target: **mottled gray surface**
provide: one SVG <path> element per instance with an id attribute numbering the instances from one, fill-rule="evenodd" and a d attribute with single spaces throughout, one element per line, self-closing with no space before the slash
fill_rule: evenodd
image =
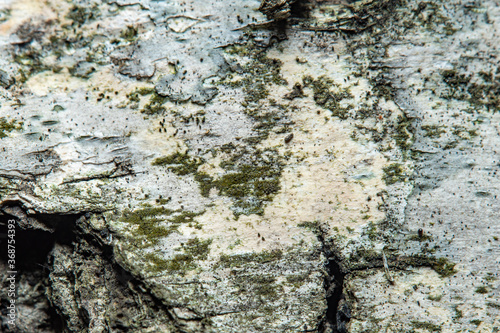
<path id="1" fill-rule="evenodd" d="M 13 326 L 6 321 L 6 292 L 1 292 L 2 331 L 9 332 L 429 332 L 498 332 L 500 328 L 498 271 L 500 251 L 499 197 L 500 140 L 499 5 L 494 1 L 358 1 L 348 4 L 338 1 L 290 1 L 290 18 L 267 24 L 257 1 L 194 1 L 174 2 L 22 0 L 0 3 L 0 201 L 1 233 L 10 217 L 17 219 L 18 285 L 18 319 Z"/>

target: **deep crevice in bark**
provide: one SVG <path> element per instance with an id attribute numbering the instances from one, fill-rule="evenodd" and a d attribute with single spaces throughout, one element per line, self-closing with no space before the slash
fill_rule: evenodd
<path id="1" fill-rule="evenodd" d="M 65 246 L 71 254 L 78 260 L 83 259 L 88 261 L 79 263 L 91 263 L 101 261 L 102 267 L 85 267 L 84 270 L 95 270 L 105 274 L 106 284 L 112 287 L 109 296 L 120 310 L 113 311 L 114 318 L 107 318 L 108 328 L 115 332 L 123 332 L 134 330 L 135 325 L 144 325 L 145 323 L 128 322 L 129 312 L 142 308 L 147 314 L 144 322 L 157 320 L 168 325 L 176 332 L 187 332 L 184 322 L 176 318 L 171 312 L 171 307 L 165 304 L 151 293 L 144 284 L 116 262 L 114 258 L 113 246 L 103 241 L 109 233 L 105 230 L 99 234 L 89 230 L 85 222 L 90 213 L 68 214 L 27 214 L 25 208 L 17 202 L 4 202 L 0 209 L 0 268 L 7 272 L 8 256 L 7 250 L 8 220 L 16 220 L 15 236 L 16 256 L 16 302 L 17 310 L 24 308 L 35 309 L 31 315 L 37 319 L 26 323 L 20 323 L 18 311 L 15 326 L 8 325 L 8 312 L 7 305 L 9 301 L 6 275 L 1 280 L 2 284 L 0 312 L 0 331 L 8 333 L 29 332 L 67 332 L 72 331 L 68 326 L 69 317 L 62 313 L 57 304 L 52 304 L 47 292 L 52 289 L 50 275 L 54 270 L 54 252 L 58 245 Z M 90 319 L 88 310 L 83 307 L 79 307 L 77 318 L 85 330 L 89 327 Z M 81 272 L 74 266 L 75 271 L 66 272 L 69 278 L 75 279 Z M 17 217 L 5 211 L 15 211 Z"/>
<path id="2" fill-rule="evenodd" d="M 26 329 L 41 332 L 62 332 L 64 328 L 63 319 L 51 305 L 46 296 L 45 291 L 48 286 L 48 279 L 50 271 L 49 260 L 50 254 L 56 243 L 69 244 L 75 239 L 74 228 L 79 215 L 37 214 L 30 216 L 54 231 L 50 232 L 44 230 L 23 228 L 17 222 L 20 218 L 4 212 L 0 217 L 0 265 L 4 272 L 15 271 L 15 278 L 16 294 L 15 298 L 17 314 L 16 323 L 21 320 L 19 310 L 28 307 L 34 310 L 30 315 L 39 318 L 30 323 L 20 324 Z M 7 306 L 10 301 L 7 291 L 9 290 L 5 276 L 2 280 L 2 285 L 0 313 L 1 332 L 20 332 L 20 326 L 7 325 L 9 319 Z M 7 240 L 13 239 L 15 248 L 15 269 L 8 266 L 8 247 Z M 8 220 L 16 220 L 15 234 L 13 238 L 8 238 Z M 20 289 L 26 293 L 21 294 Z"/>
<path id="3" fill-rule="evenodd" d="M 344 279 L 346 272 L 342 265 L 342 261 L 338 255 L 334 245 L 332 241 L 325 238 L 326 232 L 319 226 L 316 234 L 322 246 L 322 251 L 327 259 L 326 268 L 327 274 L 324 283 L 326 294 L 327 308 L 325 316 L 320 323 L 318 332 L 323 333 L 348 333 L 348 323 L 351 319 L 349 305 L 345 302 L 344 291 Z"/>
<path id="4" fill-rule="evenodd" d="M 350 310 L 344 300 L 344 277 L 345 275 L 337 261 L 334 259 L 330 259 L 328 264 L 329 276 L 333 280 L 330 287 L 328 287 L 333 289 L 327 291 L 327 301 L 328 307 L 326 317 L 332 327 L 334 333 L 347 333 L 347 324 L 350 319 Z"/>

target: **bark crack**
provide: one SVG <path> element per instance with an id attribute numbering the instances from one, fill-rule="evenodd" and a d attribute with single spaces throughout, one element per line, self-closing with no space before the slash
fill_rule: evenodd
<path id="1" fill-rule="evenodd" d="M 344 292 L 344 278 L 346 274 L 342 259 L 340 258 L 332 240 L 329 239 L 327 231 L 324 226 L 318 224 L 317 229 L 315 233 L 323 249 L 321 249 L 327 260 L 325 264 L 326 272 L 324 283 L 325 292 L 327 304 L 327 309 L 324 317 L 320 320 L 318 333 L 347 333 L 347 325 L 351 318 L 350 310 L 348 305 L 345 301 Z"/>
<path id="2" fill-rule="evenodd" d="M 64 181 L 59 184 L 61 185 L 89 181 L 95 180 L 119 178 L 123 177 L 132 176 L 136 174 L 132 168 L 130 161 L 113 161 L 115 165 L 113 169 L 108 171 L 103 172 L 95 175 L 77 178 L 69 179 Z"/>

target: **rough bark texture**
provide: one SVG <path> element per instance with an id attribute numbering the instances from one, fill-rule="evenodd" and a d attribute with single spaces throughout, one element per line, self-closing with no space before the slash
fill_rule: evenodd
<path id="1" fill-rule="evenodd" d="M 496 1 L 289 1 L 283 21 L 267 22 L 256 1 L 117 1 L 7 0 L 0 4 L 0 232 L 6 234 L 8 219 L 16 219 L 17 320 L 9 324 L 6 287 L 0 292 L 2 332 L 494 332 L 500 331 L 499 257 L 500 253 L 500 84 L 499 47 L 500 7 Z M 2 247 L 1 271 L 7 271 L 7 255 Z"/>

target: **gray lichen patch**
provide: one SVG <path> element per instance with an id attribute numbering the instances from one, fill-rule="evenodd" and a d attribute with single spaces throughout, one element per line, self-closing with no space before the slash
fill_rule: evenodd
<path id="1" fill-rule="evenodd" d="M 300 320 L 310 327 L 317 327 L 317 314 L 325 310 L 325 301 L 317 297 L 311 297 L 321 290 L 322 275 L 321 270 L 322 260 L 318 251 L 293 249 L 250 252 L 243 254 L 229 254 L 213 255 L 212 253 L 217 244 L 216 240 L 194 237 L 190 237 L 166 255 L 157 248 L 142 255 L 142 260 L 137 263 L 139 252 L 120 247 L 117 257 L 121 264 L 132 269 L 137 276 L 145 276 L 147 284 L 154 294 L 177 307 L 191 309 L 195 318 L 209 317 L 211 325 L 235 328 L 247 327 L 252 330 L 269 325 L 268 320 L 272 318 L 276 323 L 276 330 L 288 330 L 295 319 L 279 319 L 289 310 L 297 311 L 305 305 L 314 311 Z M 204 296 L 202 299 L 190 296 L 201 292 Z M 303 277 L 299 285 L 295 279 L 299 275 Z M 239 302 L 232 301 L 237 295 Z M 300 298 L 300 303 L 293 302 Z M 294 290 L 293 296 L 288 292 Z M 215 266 L 209 263 L 218 262 Z M 224 313 L 223 317 L 216 313 Z M 283 273 L 277 274 L 284 268 Z M 296 263 L 291 266 L 287 263 Z"/>
<path id="2" fill-rule="evenodd" d="M 251 10 L 250 6 L 238 3 L 230 4 L 221 7 L 215 3 L 210 4 L 220 7 L 216 14 L 206 12 L 206 3 L 190 7 L 189 11 L 179 4 L 163 4 L 152 2 L 148 6 L 151 12 L 150 18 L 154 24 L 151 28 L 156 32 L 148 36 L 140 36 L 131 43 L 115 53 L 122 68 L 121 73 L 133 77 L 145 77 L 145 73 L 149 73 L 147 77 L 155 77 L 157 81 L 155 87 L 158 94 L 172 101 L 184 102 L 188 100 L 194 103 L 205 104 L 211 100 L 217 94 L 218 88 L 213 85 L 212 81 L 223 76 L 227 73 L 227 67 L 223 59 L 221 47 L 235 42 L 243 33 L 233 30 L 241 23 L 231 14 L 237 10 L 245 20 L 251 20 L 257 13 Z M 159 27 L 167 24 L 168 32 L 165 37 L 164 28 Z M 130 59 L 128 54 L 136 54 L 135 59 Z M 157 15 L 162 11 L 168 15 Z"/>
<path id="3" fill-rule="evenodd" d="M 218 288 L 223 288 L 226 292 L 215 297 L 214 291 L 209 291 L 205 300 L 211 306 L 229 313 L 235 311 L 244 316 L 233 316 L 234 322 L 228 326 L 235 328 L 242 325 L 256 329 L 265 323 L 266 318 L 278 319 L 287 307 L 294 311 L 302 305 L 290 303 L 290 294 L 286 291 L 294 289 L 295 296 L 302 300 L 316 312 L 324 310 L 325 304 L 318 299 L 306 299 L 315 285 L 321 279 L 321 275 L 310 272 L 311 268 L 316 267 L 315 255 L 289 249 L 278 255 L 278 251 L 270 252 L 254 253 L 238 256 L 237 260 L 227 267 L 227 257 L 222 256 L 221 261 L 225 263 L 212 270 L 212 274 L 216 274 L 218 280 L 206 280 L 206 284 L 218 283 Z M 300 256 L 303 266 L 294 265 L 282 274 L 276 274 L 276 270 L 284 263 Z M 303 276 L 302 287 L 297 288 L 291 285 L 286 277 L 291 276 L 293 271 L 294 277 L 298 274 Z M 210 307 L 206 307 L 201 304 L 196 304 L 195 300 L 183 297 L 182 302 L 186 301 L 203 313 L 210 313 Z M 279 322 L 279 329 L 286 331 L 292 320 L 285 320 Z M 313 318 L 313 314 L 307 316 L 303 320 L 311 327 L 316 327 Z M 220 303 L 235 296 L 239 295 L 239 302 Z M 217 316 L 211 319 L 216 323 L 221 323 L 221 318 Z"/>
<path id="4" fill-rule="evenodd" d="M 103 45 L 92 41 L 93 36 L 100 31 L 102 34 L 103 30 L 93 25 L 93 21 L 97 20 L 101 14 L 105 15 L 109 14 L 110 5 L 97 6 L 97 4 L 72 6 L 62 3 L 55 2 L 45 4 L 32 10 L 39 10 L 48 14 L 45 21 L 40 15 L 37 19 L 26 21 L 18 26 L 15 35 L 19 42 L 13 43 L 8 51 L 11 55 L 13 62 L 17 65 L 15 78 L 17 85 L 24 83 L 32 76 L 40 72 L 49 71 L 54 73 L 67 72 L 77 77 L 88 78 L 103 65 L 102 61 L 107 51 Z M 54 30 L 55 23 L 61 27 Z M 93 49 L 85 49 L 89 46 Z"/>

